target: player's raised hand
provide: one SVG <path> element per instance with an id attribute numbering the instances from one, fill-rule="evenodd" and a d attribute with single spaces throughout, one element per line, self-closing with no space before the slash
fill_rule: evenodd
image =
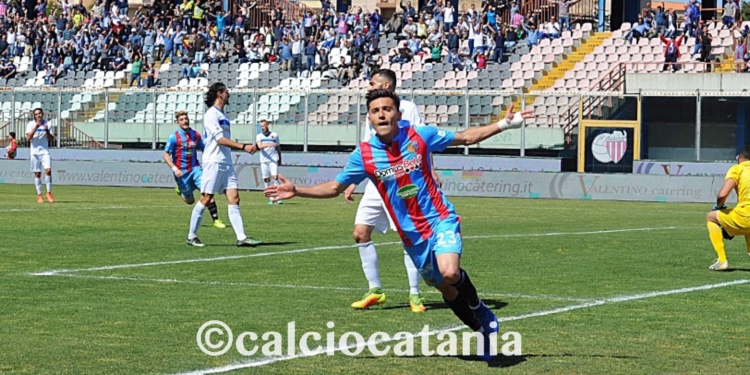
<path id="1" fill-rule="evenodd" d="M 264 195 L 267 197 L 276 197 L 279 199 L 290 199 L 296 196 L 296 187 L 292 183 L 285 179 L 283 175 L 279 175 L 278 177 L 282 184 L 278 185 L 269 186 L 264 189 Z"/>
<path id="2" fill-rule="evenodd" d="M 506 113 L 505 118 L 501 121 L 499 125 L 501 130 L 505 130 L 519 128 L 521 127 L 525 119 L 535 118 L 535 115 L 533 109 L 527 109 L 521 112 L 514 112 L 514 107 L 513 103 L 511 103 Z"/>
<path id="3" fill-rule="evenodd" d="M 355 190 L 357 186 L 358 185 L 352 184 L 344 191 L 344 196 L 345 200 L 347 203 L 351 203 L 354 202 L 354 199 L 352 195 Z"/>

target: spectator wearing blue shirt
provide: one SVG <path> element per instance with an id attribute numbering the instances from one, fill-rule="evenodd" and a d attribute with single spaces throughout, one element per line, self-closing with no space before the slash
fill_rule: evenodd
<path id="1" fill-rule="evenodd" d="M 380 31 L 380 26 L 382 23 L 383 18 L 380 14 L 379 9 L 375 9 L 375 11 L 370 14 L 370 29 L 368 35 L 368 39 L 374 36 L 377 41 L 379 39 Z"/>
<path id="2" fill-rule="evenodd" d="M 541 31 L 537 30 L 536 25 L 533 24 L 528 27 L 524 24 L 523 26 L 527 33 L 527 45 L 534 46 L 534 45 L 538 45 L 540 40 L 542 39 L 544 35 Z"/>
<path id="3" fill-rule="evenodd" d="M 628 42 L 632 44 L 634 38 L 637 43 L 640 38 L 645 36 L 650 29 L 650 25 L 645 22 L 642 18 L 640 18 L 637 25 L 634 26 L 629 33 Z"/>
<path id="4" fill-rule="evenodd" d="M 293 56 L 291 51 L 291 47 L 288 39 L 284 38 L 282 42 L 279 44 L 278 49 L 279 56 L 281 61 L 281 65 L 280 69 L 283 71 L 292 71 L 292 64 Z"/>
<path id="5" fill-rule="evenodd" d="M 314 38 L 310 37 L 304 48 L 304 52 L 306 59 L 306 67 L 311 73 L 315 67 L 315 57 L 318 52 L 316 44 Z"/>
<path id="6" fill-rule="evenodd" d="M 487 21 L 490 27 L 495 31 L 497 31 L 497 14 L 494 7 L 490 6 L 488 11 L 486 13 Z"/>

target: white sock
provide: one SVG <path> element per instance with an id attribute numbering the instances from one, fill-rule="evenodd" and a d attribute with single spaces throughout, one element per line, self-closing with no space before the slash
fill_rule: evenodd
<path id="1" fill-rule="evenodd" d="M 406 251 L 404 253 L 404 262 L 406 269 L 407 275 L 409 280 L 410 294 L 419 294 L 419 289 L 420 277 L 419 272 L 415 265 L 413 261 Z"/>
<path id="2" fill-rule="evenodd" d="M 188 239 L 192 239 L 197 237 L 197 231 L 200 226 L 202 220 L 205 207 L 199 200 L 195 205 L 192 211 L 191 219 L 190 224 L 190 229 Z"/>
<path id="3" fill-rule="evenodd" d="M 37 193 L 37 195 L 41 195 L 42 193 L 42 183 L 41 178 L 34 177 L 36 178 L 34 180 Z"/>
<path id="4" fill-rule="evenodd" d="M 382 288 L 379 274 L 378 259 L 377 253 L 374 245 L 371 241 L 366 243 L 357 244 L 362 264 L 362 268 L 369 284 L 369 288 Z"/>
<path id="5" fill-rule="evenodd" d="M 50 193 L 51 193 L 52 185 L 52 177 L 50 174 L 49 176 L 45 176 L 45 180 L 47 192 Z"/>
<path id="6" fill-rule="evenodd" d="M 244 226 L 242 217 L 240 211 L 239 205 L 233 205 L 229 204 L 228 207 L 228 215 L 233 228 L 236 234 L 238 242 L 247 238 L 244 230 Z"/>

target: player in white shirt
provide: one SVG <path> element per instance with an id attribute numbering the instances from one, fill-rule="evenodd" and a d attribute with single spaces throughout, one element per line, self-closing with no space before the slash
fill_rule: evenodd
<path id="1" fill-rule="evenodd" d="M 228 214 L 233 228 L 236 234 L 238 247 L 256 246 L 262 242 L 251 238 L 245 234 L 243 221 L 240 211 L 239 203 L 240 201 L 237 178 L 232 162 L 231 149 L 240 150 L 253 154 L 258 150 L 254 144 L 241 144 L 231 140 L 230 120 L 224 111 L 225 105 L 229 103 L 230 94 L 227 88 L 223 83 L 218 82 L 213 84 L 205 95 L 205 104 L 209 108 L 204 116 L 203 136 L 205 145 L 202 155 L 203 172 L 200 200 L 195 206 L 192 212 L 187 244 L 191 246 L 204 247 L 203 243 L 198 239 L 197 234 L 206 206 L 217 193 L 224 193 L 228 201 Z"/>
<path id="2" fill-rule="evenodd" d="M 395 231 L 394 225 L 375 186 L 369 180 L 357 210 L 353 235 L 358 247 L 364 273 L 369 284 L 369 290 L 362 299 L 351 304 L 352 309 L 365 309 L 371 306 L 385 303 L 386 297 L 382 289 L 379 273 L 377 252 L 370 236 L 374 229 L 385 235 L 389 227 Z M 404 260 L 410 287 L 410 304 L 412 312 L 422 312 L 426 310 L 419 289 L 420 275 L 412 260 L 404 250 Z M 394 90 L 397 84 L 395 72 L 387 69 L 381 69 L 374 74 L 370 81 L 369 91 L 380 89 Z M 402 100 L 400 104 L 400 110 L 402 114 L 402 121 L 408 121 L 411 126 L 425 126 L 416 104 L 410 101 Z M 374 130 L 368 120 L 365 131 L 363 142 L 367 141 L 375 134 Z M 352 194 L 357 186 L 352 184 L 345 192 L 345 198 L 347 202 L 353 202 Z M 440 179 L 433 170 L 434 177 L 440 185 Z"/>
<path id="3" fill-rule="evenodd" d="M 44 119 L 44 112 L 40 107 L 33 110 L 34 120 L 27 123 L 26 132 L 27 139 L 30 143 L 30 158 L 31 172 L 33 172 L 37 195 L 37 203 L 43 203 L 41 173 L 44 169 L 47 194 L 46 195 L 48 202 L 53 203 L 54 199 L 52 193 L 52 184 L 51 165 L 49 149 L 50 144 L 55 141 L 55 130 L 54 126 Z"/>
<path id="4" fill-rule="evenodd" d="M 278 168 L 281 163 L 281 149 L 278 134 L 269 130 L 269 123 L 266 119 L 260 121 L 261 131 L 256 137 L 256 146 L 260 151 L 260 161 L 262 176 L 264 183 L 264 187 L 268 187 L 273 178 L 273 185 L 279 185 L 278 174 Z M 283 201 L 275 197 L 271 197 L 268 204 L 271 205 L 275 203 L 283 204 Z"/>

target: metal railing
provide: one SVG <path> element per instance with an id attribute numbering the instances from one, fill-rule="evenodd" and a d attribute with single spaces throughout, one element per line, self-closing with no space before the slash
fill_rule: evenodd
<path id="1" fill-rule="evenodd" d="M 59 127 L 60 141 L 58 147 L 73 148 L 141 148 L 160 149 L 176 128 L 174 116 L 178 110 L 187 110 L 193 127 L 201 131 L 206 107 L 203 102 L 204 91 L 187 91 L 175 89 L 144 90 L 140 89 L 109 89 L 96 91 L 72 88 L 64 89 L 14 88 L 2 92 L 5 97 L 0 98 L 0 107 L 13 109 L 0 124 L 0 136 L 6 137 L 8 131 L 15 131 L 20 137 L 30 119 L 33 107 L 41 106 L 49 119 Z M 230 103 L 225 109 L 232 121 L 233 138 L 246 143 L 254 141 L 260 120 L 270 120 L 273 128 L 285 137 L 285 144 L 297 147 L 303 151 L 354 147 L 362 140 L 366 110 L 365 91 L 314 89 L 303 90 L 245 89 L 231 89 Z M 445 90 L 398 90 L 402 98 L 413 101 L 419 106 L 425 122 L 449 129 L 458 130 L 499 120 L 509 105 L 514 102 L 522 107 L 550 97 L 584 98 L 580 93 L 563 93 L 547 92 L 525 93 L 509 91 Z M 556 106 L 554 112 L 547 113 L 540 107 L 536 119 L 523 129 L 494 141 L 485 142 L 474 148 L 489 150 L 520 150 L 521 154 L 530 149 L 547 150 L 566 148 L 565 135 L 572 129 L 568 124 L 577 105 L 568 105 Z"/>

